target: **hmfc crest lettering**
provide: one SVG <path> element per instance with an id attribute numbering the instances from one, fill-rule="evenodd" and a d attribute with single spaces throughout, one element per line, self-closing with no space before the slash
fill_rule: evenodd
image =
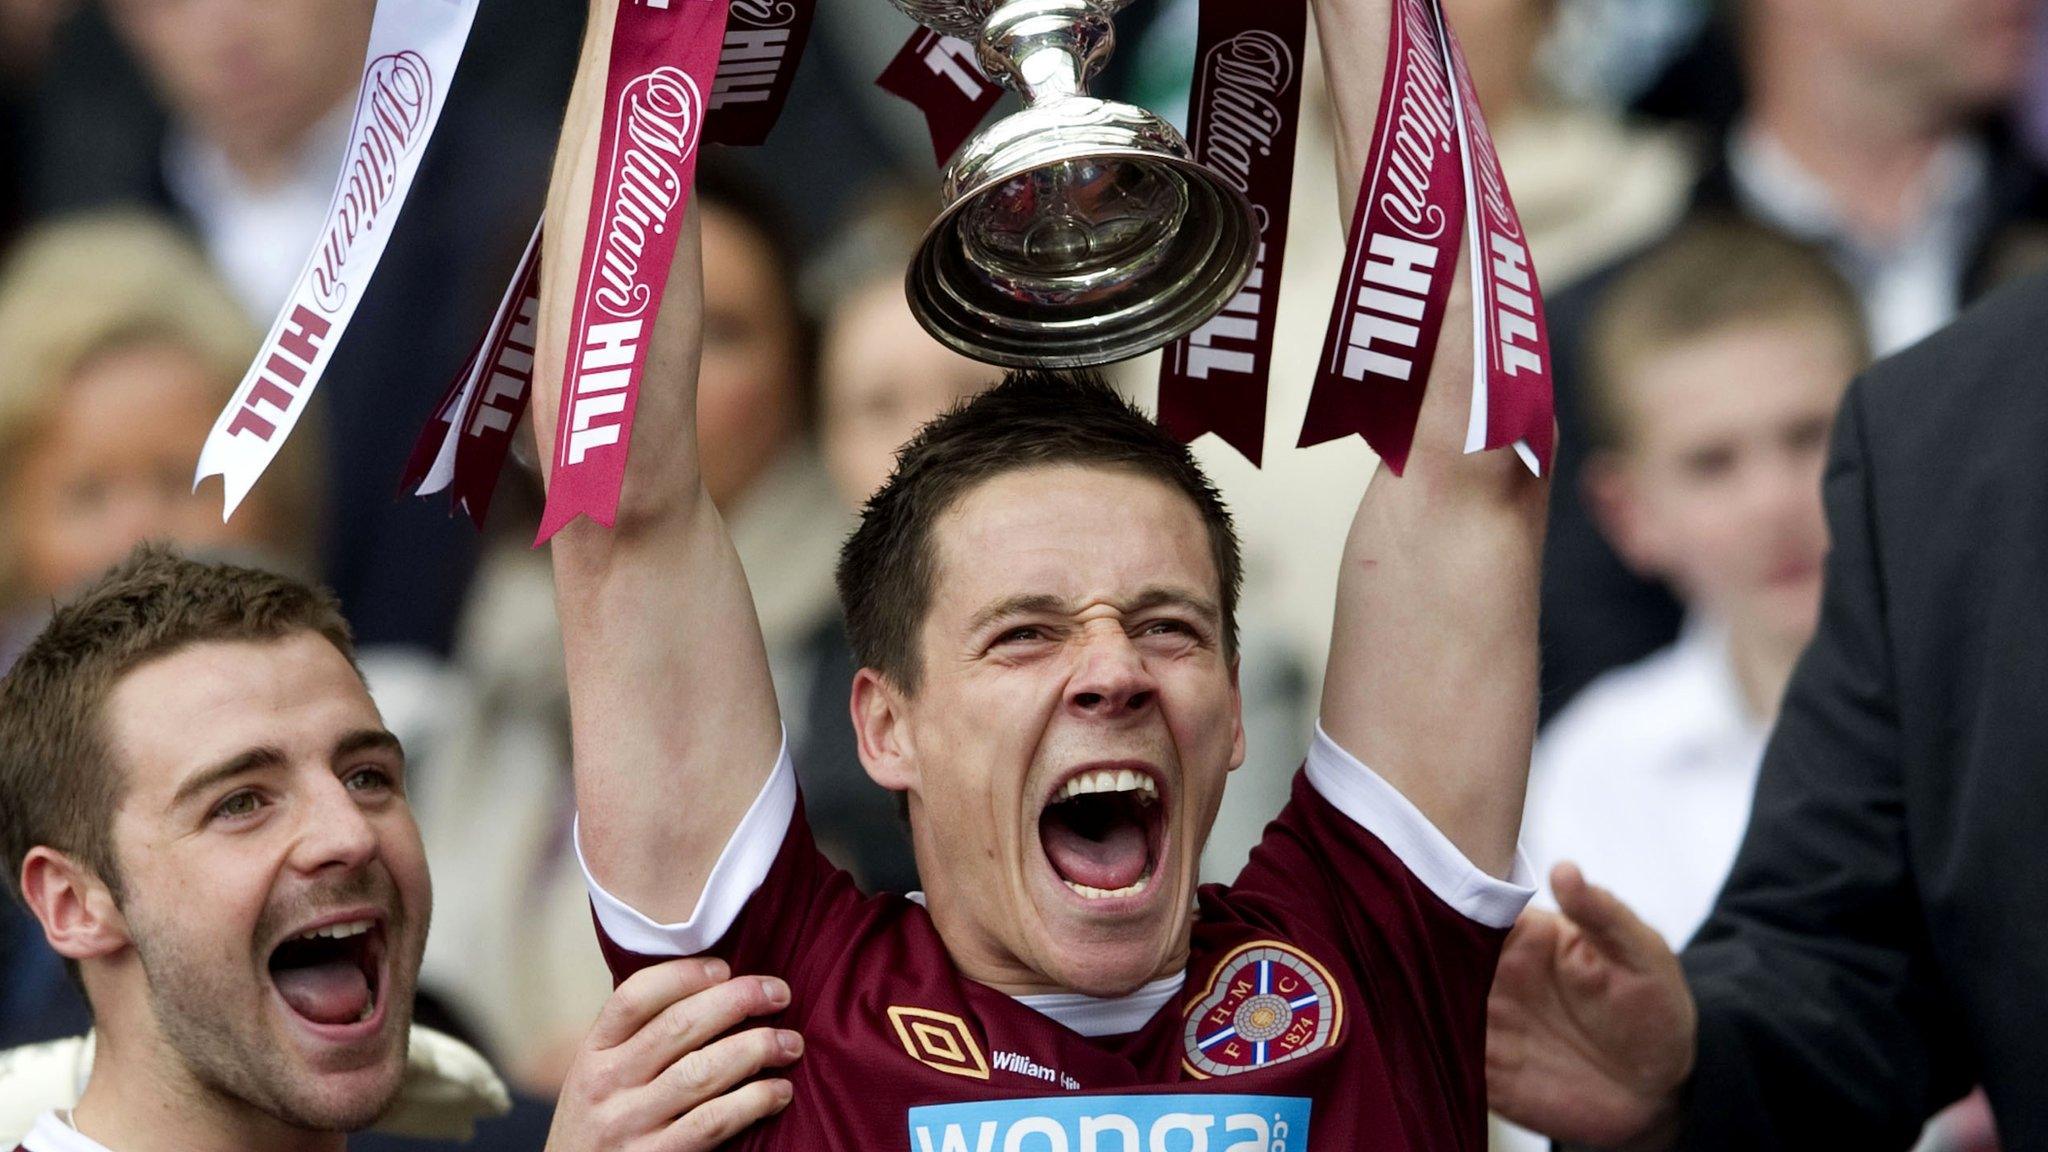
<path id="1" fill-rule="evenodd" d="M 972 1031 L 962 1018 L 950 1014 L 916 1007 L 890 1006 L 886 1011 L 907 1054 L 919 1062 L 944 1073 L 985 1081 L 990 1078 L 989 1065 Z"/>
<path id="2" fill-rule="evenodd" d="M 1234 950 L 1218 964 L 1206 990 L 1188 1008 L 1184 1030 L 1184 1067 L 1193 1077 L 1208 1078 L 1235 1074 L 1301 1057 L 1329 1046 L 1339 1038 L 1342 1013 L 1340 996 L 1327 970 L 1304 953 L 1278 941 L 1256 941 Z"/>

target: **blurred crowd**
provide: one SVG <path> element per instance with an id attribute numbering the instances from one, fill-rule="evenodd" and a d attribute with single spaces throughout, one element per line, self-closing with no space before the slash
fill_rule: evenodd
<path id="1" fill-rule="evenodd" d="M 549 1100 L 607 989 L 571 840 L 566 694 L 545 555 L 529 548 L 540 499 L 533 475 L 510 467 L 481 533 L 436 502 L 392 495 L 414 438 L 489 317 L 537 214 L 583 20 L 576 0 L 484 0 L 443 121 L 383 263 L 307 422 L 241 512 L 223 524 L 218 487 L 190 488 L 196 452 L 313 242 L 339 166 L 373 0 L 0 0 L 0 667 L 57 599 L 149 537 L 319 577 L 342 596 L 377 700 L 408 749 L 416 805 L 442 898 L 422 977 L 423 1017 L 476 1043 L 523 1093 Z M 1492 122 L 1548 298 L 1563 435 L 1544 588 L 1544 713 L 1525 832 L 1534 864 L 1576 859 L 1676 945 L 1700 923 L 1734 855 L 1778 697 L 1815 623 L 1827 536 L 1818 494 L 1830 423 L 1845 385 L 1869 360 L 1921 339 L 1990 287 L 2048 262 L 2048 40 L 2029 0 L 1445 0 Z M 905 825 L 856 760 L 845 695 L 853 670 L 831 581 L 838 541 L 918 424 L 994 378 L 925 336 L 902 301 L 902 271 L 936 205 L 936 171 L 921 121 L 871 84 L 911 26 L 883 0 L 826 3 L 787 113 L 767 147 L 713 153 L 701 172 L 708 287 L 701 412 L 705 482 L 731 525 L 758 604 L 789 736 L 821 843 L 867 886 L 916 888 Z M 1341 540 L 1374 459 L 1356 442 L 1293 450 L 1342 249 L 1325 97 L 1310 75 L 1264 470 L 1211 442 L 1197 448 L 1237 513 L 1247 549 L 1244 688 L 1251 748 L 1204 860 L 1211 878 L 1231 876 L 1282 799 L 1313 721 Z M 1127 9 L 1103 92 L 1184 117 L 1198 3 L 1154 0 Z M 83 1006 L 26 918 L 10 905 L 0 919 L 0 1048 L 85 1030 Z M 1936 1124 L 1929 1147 L 1989 1147 L 1989 1119 L 1967 1110 Z M 1145 398 L 1157 367 L 1150 359 L 1121 368 L 1120 383 Z"/>

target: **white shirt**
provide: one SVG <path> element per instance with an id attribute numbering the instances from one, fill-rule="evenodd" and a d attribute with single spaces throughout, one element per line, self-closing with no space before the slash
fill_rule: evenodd
<path id="1" fill-rule="evenodd" d="M 1746 827 L 1768 728 L 1747 713 L 1721 631 L 1694 621 L 1674 645 L 1596 680 L 1555 719 L 1537 741 L 1524 826 L 1524 845 L 1543 880 L 1554 863 L 1567 859 L 1578 863 L 1590 881 L 1610 889 L 1677 949 L 1699 927 L 1720 890 Z M 1546 885 L 1538 899 L 1555 907 Z"/>
<path id="2" fill-rule="evenodd" d="M 1752 214 L 1790 234 L 1821 246 L 1861 297 L 1875 354 L 1885 356 L 1917 341 L 1949 322 L 1959 310 L 1973 241 L 1983 222 L 1991 164 L 1983 142 L 1962 136 L 1943 144 L 1928 167 L 1918 199 L 1924 206 L 1921 218 L 1906 229 L 1901 242 L 1888 246 L 1873 245 L 1856 238 L 1826 185 L 1772 138 L 1749 126 L 1732 134 L 1728 159 L 1738 195 Z"/>
<path id="3" fill-rule="evenodd" d="M 310 130 L 279 180 L 261 186 L 249 183 L 216 143 L 174 129 L 165 146 L 163 162 L 166 185 L 173 199 L 192 218 L 207 256 L 257 324 L 267 326 L 290 291 L 311 252 L 331 202 L 354 115 L 354 100 L 345 100 Z"/>

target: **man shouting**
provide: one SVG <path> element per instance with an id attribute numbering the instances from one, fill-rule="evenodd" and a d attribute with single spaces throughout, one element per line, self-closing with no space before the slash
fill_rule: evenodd
<path id="1" fill-rule="evenodd" d="M 0 684 L 0 843 L 18 894 L 83 987 L 95 1020 L 96 1049 L 89 1081 L 75 1107 L 44 1113 L 24 1141 L 27 1152 L 342 1152 L 346 1133 L 369 1126 L 391 1106 L 407 1076 L 407 1037 L 432 898 L 424 851 L 406 796 L 404 758 L 355 669 L 351 635 L 331 595 L 267 572 L 191 561 L 147 547 L 60 609 Z M 637 1144 L 666 1152 L 700 1152 L 788 1100 L 786 1082 L 746 1079 L 796 1058 L 795 1037 L 759 1027 L 711 1044 L 712 1038 L 786 1001 L 788 990 L 696 961 L 651 968 L 617 991 L 573 1067 L 549 1148 L 563 1152 Z"/>
<path id="2" fill-rule="evenodd" d="M 1243 760 L 1235 623 L 1240 558 L 1228 513 L 1185 449 L 1094 381 L 1022 372 L 922 430 L 844 548 L 838 579 L 860 670 L 849 693 L 861 760 L 877 783 L 905 795 L 924 894 L 865 896 L 820 856 L 808 831 L 745 578 L 699 474 L 695 419 L 701 312 L 699 252 L 687 230 L 651 347 L 636 444 L 615 529 L 572 523 L 551 545 L 571 683 L 579 841 L 608 958 L 621 978 L 656 958 L 709 953 L 792 985 L 786 1024 L 808 1038 L 789 1108 L 741 1140 L 757 1149 L 1450 1149 L 1483 1142 L 1485 999 L 1503 937 L 1531 891 L 1511 873 L 1536 709 L 1535 596 L 1545 488 L 1510 454 L 1463 456 L 1472 351 L 1469 291 L 1457 288 L 1405 476 L 1379 475 L 1363 497 L 1347 545 L 1317 736 L 1288 803 L 1235 885 L 1196 888 L 1197 863 L 1230 771 Z M 1388 0 L 1317 0 L 1347 174 L 1360 172 L 1372 129 L 1389 20 Z M 574 269 L 594 166 L 610 0 L 598 2 L 550 202 L 547 269 Z M 572 303 L 568 278 L 544 284 L 541 364 L 559 366 Z M 539 434 L 552 437 L 559 380 L 535 385 Z"/>

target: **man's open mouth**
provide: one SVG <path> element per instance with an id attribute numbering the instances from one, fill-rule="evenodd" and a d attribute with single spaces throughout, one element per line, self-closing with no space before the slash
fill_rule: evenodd
<path id="1" fill-rule="evenodd" d="M 1057 789 L 1041 811 L 1039 823 L 1042 848 L 1055 873 L 1074 891 L 1088 900 L 1136 897 L 1145 891 L 1159 864 L 1164 840 L 1166 805 L 1162 803 L 1158 783 L 1149 770 L 1133 767 L 1087 769 L 1074 774 Z"/>
<path id="2" fill-rule="evenodd" d="M 385 942 L 384 923 L 377 917 L 362 917 L 320 925 L 283 940 L 273 950 L 267 964 L 270 977 L 286 1006 L 309 1023 L 326 1026 L 352 1025 L 372 1019 L 378 1007 Z"/>

